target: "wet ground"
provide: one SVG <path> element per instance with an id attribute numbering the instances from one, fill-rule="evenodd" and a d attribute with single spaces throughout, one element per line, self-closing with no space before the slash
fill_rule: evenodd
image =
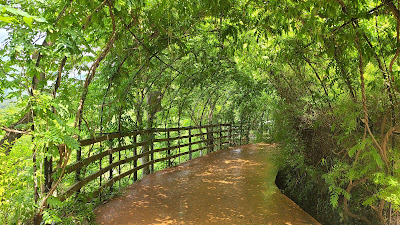
<path id="1" fill-rule="evenodd" d="M 230 149 L 222 150 L 193 160 L 176 167 L 157 172 L 147 176 L 140 181 L 128 187 L 122 196 L 115 198 L 95 210 L 97 224 L 242 224 L 268 224 L 275 225 L 320 224 L 279 191 L 274 182 L 277 172 L 277 167 L 274 159 L 275 149 L 273 145 L 263 144 L 251 144 Z"/>

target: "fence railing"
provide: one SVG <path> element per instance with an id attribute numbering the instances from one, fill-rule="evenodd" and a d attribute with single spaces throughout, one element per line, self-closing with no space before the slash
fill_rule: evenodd
<path id="1" fill-rule="evenodd" d="M 238 127 L 227 124 L 218 124 L 195 127 L 167 128 L 157 128 L 120 133 L 113 133 L 100 136 L 91 139 L 81 140 L 81 148 L 74 157 L 74 162 L 66 167 L 64 180 L 66 180 L 59 191 L 58 197 L 62 202 L 76 193 L 85 193 L 87 201 L 99 196 L 107 191 L 109 187 L 111 192 L 114 184 L 123 180 L 129 182 L 133 182 L 149 173 L 162 169 L 173 166 L 211 152 L 232 146 L 243 144 L 243 131 Z"/>

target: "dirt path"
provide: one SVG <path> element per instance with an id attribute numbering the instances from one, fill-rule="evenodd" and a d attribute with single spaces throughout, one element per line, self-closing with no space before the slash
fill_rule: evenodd
<path id="1" fill-rule="evenodd" d="M 236 148 L 224 150 L 200 157 L 176 167 L 157 172 L 148 176 L 127 188 L 124 194 L 99 207 L 95 212 L 97 224 L 242 224 L 271 224 L 275 225 L 320 224 L 279 191 L 274 182 L 277 171 L 272 159 L 274 147 L 266 144 L 252 144 Z"/>

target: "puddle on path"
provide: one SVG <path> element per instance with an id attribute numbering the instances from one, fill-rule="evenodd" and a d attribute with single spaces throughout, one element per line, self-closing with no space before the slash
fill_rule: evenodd
<path id="1" fill-rule="evenodd" d="M 215 224 L 281 224 L 285 225 L 320 224 L 279 191 L 275 184 L 275 179 L 278 169 L 274 164 L 274 146 L 266 144 L 251 144 L 236 148 L 223 150 L 198 158 L 174 168 L 170 168 L 147 176 L 140 181 L 128 187 L 122 196 L 115 198 L 95 210 L 97 224 Z"/>

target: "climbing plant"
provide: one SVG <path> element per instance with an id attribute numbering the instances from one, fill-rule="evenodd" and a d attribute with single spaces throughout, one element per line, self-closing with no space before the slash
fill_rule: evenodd
<path id="1" fill-rule="evenodd" d="M 1 223 L 39 223 L 43 220 L 47 223 L 65 221 L 76 223 L 83 222 L 77 214 L 64 221 L 59 218 L 70 214 L 71 201 L 60 203 L 56 193 L 63 191 L 64 185 L 75 181 L 73 177 L 64 176 L 64 168 L 69 164 L 103 149 L 80 150 L 77 140 L 114 132 L 122 132 L 159 126 L 185 126 L 224 122 L 248 122 L 253 115 L 252 104 L 241 105 L 259 95 L 263 90 L 256 90 L 251 85 L 257 83 L 248 71 L 240 70 L 232 56 L 237 45 L 238 31 L 229 15 L 239 6 L 229 1 L 178 2 L 174 1 L 15 1 L 7 1 L 7 6 L 1 5 L 1 24 L 7 36 L 0 50 L 3 56 L 0 60 L 2 93 L 1 99 L 12 100 L 8 113 L 1 116 L 3 137 L 1 141 L 2 175 L 0 198 Z M 157 107 L 151 102 L 152 94 L 161 100 Z M 244 95 L 237 101 L 238 95 Z"/>
<path id="2" fill-rule="evenodd" d="M 297 183 L 307 187 L 297 196 L 304 197 L 316 187 L 331 207 L 336 223 L 389 223 L 395 220 L 394 214 L 399 210 L 399 185 L 398 116 L 399 108 L 398 55 L 400 14 L 398 1 L 385 0 L 337 1 L 261 1 L 257 0 L 191 1 L 160 0 L 156 1 L 64 0 L 51 1 L 9 0 L 0 3 L 0 23 L 6 38 L 0 46 L 0 100 L 8 104 L 0 113 L 1 140 L 0 145 L 0 223 L 46 222 L 59 221 L 61 217 L 70 215 L 71 202 L 61 203 L 57 200 L 57 192 L 63 189 L 63 183 L 74 183 L 74 177 L 62 176 L 65 166 L 97 152 L 103 151 L 102 147 L 82 150 L 77 141 L 104 134 L 156 127 L 188 126 L 227 122 L 258 131 L 258 137 L 267 136 L 278 142 L 282 142 L 288 157 L 287 168 L 305 177 L 288 176 L 288 189 L 297 189 Z M 50 165 L 58 177 L 50 177 L 49 171 L 43 170 Z M 70 223 L 80 221 L 69 216 Z"/>
<path id="3" fill-rule="evenodd" d="M 365 223 L 369 224 L 394 222 L 393 214 L 398 208 L 398 150 L 396 144 L 396 119 L 398 115 L 396 69 L 398 69 L 397 51 L 398 33 L 398 3 L 394 1 L 360 1 L 355 4 L 346 1 L 306 2 L 302 3 L 288 2 L 281 4 L 274 1 L 267 2 L 270 7 L 258 7 L 260 12 L 257 21 L 263 21 L 268 31 L 263 32 L 273 50 L 265 53 L 264 71 L 268 71 L 270 80 L 275 87 L 281 99 L 279 113 L 284 109 L 290 118 L 278 114 L 276 119 L 289 122 L 283 124 L 286 130 L 282 130 L 282 126 L 276 130 L 282 134 L 291 130 L 296 135 L 290 140 L 284 139 L 288 143 L 298 143 L 292 150 L 305 158 L 301 164 L 310 165 L 324 178 L 326 187 L 325 192 L 329 192 L 331 205 L 342 213 L 341 220 L 337 219 L 337 223 Z M 304 167 L 305 173 L 310 168 Z"/>

